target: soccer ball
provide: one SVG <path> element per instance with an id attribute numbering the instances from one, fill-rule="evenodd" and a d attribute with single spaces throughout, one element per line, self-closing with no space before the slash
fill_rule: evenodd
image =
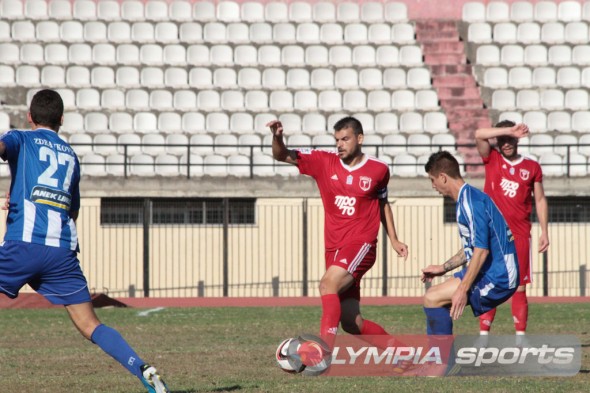
<path id="1" fill-rule="evenodd" d="M 301 372 L 305 369 L 305 365 L 299 360 L 295 357 L 292 356 L 292 354 L 296 354 L 300 346 L 300 344 L 297 338 L 288 338 L 281 342 L 276 351 L 276 360 L 279 367 L 284 371 L 288 373 L 297 373 Z"/>
<path id="2" fill-rule="evenodd" d="M 326 371 L 330 365 L 331 361 L 331 353 L 326 344 L 320 338 L 310 335 L 305 334 L 294 338 L 290 338 L 283 341 L 278 347 L 276 353 L 276 357 L 277 363 L 282 370 L 289 373 L 301 373 L 304 375 L 314 376 L 319 375 Z"/>

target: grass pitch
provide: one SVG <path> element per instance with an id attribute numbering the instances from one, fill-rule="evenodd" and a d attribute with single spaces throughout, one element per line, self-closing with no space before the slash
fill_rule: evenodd
<path id="1" fill-rule="evenodd" d="M 275 364 L 274 351 L 282 339 L 304 333 L 316 333 L 319 328 L 320 307 L 243 308 L 169 308 L 141 316 L 139 309 L 98 309 L 97 313 L 103 322 L 119 330 L 144 359 L 158 368 L 174 393 L 219 392 L 355 392 L 483 392 L 588 392 L 590 384 L 590 304 L 530 304 L 529 334 L 572 334 L 578 336 L 583 346 L 582 372 L 573 377 L 516 378 L 512 377 L 457 377 L 441 378 L 397 377 L 306 377 L 284 373 Z M 145 391 L 139 381 L 97 347 L 82 338 L 71 323 L 63 309 L 33 310 L 0 310 L 0 386 L 11 392 L 31 393 L 52 392 L 140 393 Z M 365 306 L 363 315 L 380 323 L 393 334 L 417 334 L 425 331 L 424 315 L 420 306 Z M 499 308 L 493 330 L 494 334 L 514 334 L 509 305 Z M 478 330 L 478 321 L 467 313 L 455 325 L 455 334 L 475 334 Z"/>

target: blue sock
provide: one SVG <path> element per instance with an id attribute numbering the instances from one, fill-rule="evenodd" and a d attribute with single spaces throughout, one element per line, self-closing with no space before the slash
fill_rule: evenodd
<path id="1" fill-rule="evenodd" d="M 424 307 L 424 311 L 426 315 L 427 327 L 427 335 L 452 335 L 453 327 L 453 323 L 450 314 L 449 309 L 444 307 L 430 308 Z"/>
<path id="2" fill-rule="evenodd" d="M 144 363 L 142 360 L 125 340 L 118 331 L 105 325 L 101 324 L 94 331 L 91 336 L 91 341 L 100 347 L 105 352 L 116 360 L 134 375 L 141 379 L 142 374 L 140 368 Z"/>

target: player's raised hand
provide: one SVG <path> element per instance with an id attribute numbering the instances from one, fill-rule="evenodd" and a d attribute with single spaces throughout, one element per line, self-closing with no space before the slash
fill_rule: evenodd
<path id="1" fill-rule="evenodd" d="M 512 137 L 513 136 L 517 138 L 521 138 L 525 137 L 529 135 L 529 129 L 527 125 L 522 123 L 520 123 L 511 128 Z"/>
<path id="2" fill-rule="evenodd" d="M 274 136 L 282 136 L 283 132 L 283 128 L 282 123 L 278 120 L 274 120 L 269 122 L 266 126 L 269 127 L 271 131 Z"/>
<path id="3" fill-rule="evenodd" d="M 444 275 L 446 272 L 443 266 L 441 265 L 430 265 L 423 269 L 422 270 L 421 281 L 424 282 L 431 282 L 433 279 L 435 277 Z"/>

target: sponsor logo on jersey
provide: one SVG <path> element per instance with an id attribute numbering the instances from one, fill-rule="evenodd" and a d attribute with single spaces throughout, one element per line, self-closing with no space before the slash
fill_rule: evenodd
<path id="1" fill-rule="evenodd" d="M 521 179 L 525 181 L 529 179 L 530 175 L 530 172 L 528 170 L 524 169 L 520 169 L 519 173 L 521 178 Z"/>
<path id="2" fill-rule="evenodd" d="M 338 176 L 335 174 L 331 176 L 331 180 L 335 180 L 336 181 L 338 180 Z"/>
<path id="3" fill-rule="evenodd" d="M 341 210 L 342 214 L 342 215 L 346 215 L 350 216 L 354 215 L 355 211 L 356 199 L 355 197 L 351 197 L 339 195 L 335 197 L 335 205 Z"/>
<path id="4" fill-rule="evenodd" d="M 370 177 L 365 176 L 361 176 L 359 180 L 359 187 L 364 191 L 368 191 L 370 188 L 372 180 Z"/>
<path id="5" fill-rule="evenodd" d="M 502 178 L 500 184 L 500 185 L 503 190 L 505 195 L 511 198 L 515 198 L 518 189 L 520 185 L 516 182 L 508 180 L 509 179 Z"/>
<path id="6" fill-rule="evenodd" d="M 312 149 L 310 148 L 300 148 L 296 150 L 300 152 L 299 153 L 307 155 L 311 154 Z"/>
<path id="7" fill-rule="evenodd" d="M 66 210 L 70 210 L 71 201 L 71 197 L 68 193 L 46 187 L 40 186 L 35 186 L 31 193 L 30 200 L 35 203 L 45 204 Z"/>
<path id="8" fill-rule="evenodd" d="M 343 264 L 347 265 L 348 263 L 346 258 L 344 258 L 339 261 L 339 262 Z"/>

